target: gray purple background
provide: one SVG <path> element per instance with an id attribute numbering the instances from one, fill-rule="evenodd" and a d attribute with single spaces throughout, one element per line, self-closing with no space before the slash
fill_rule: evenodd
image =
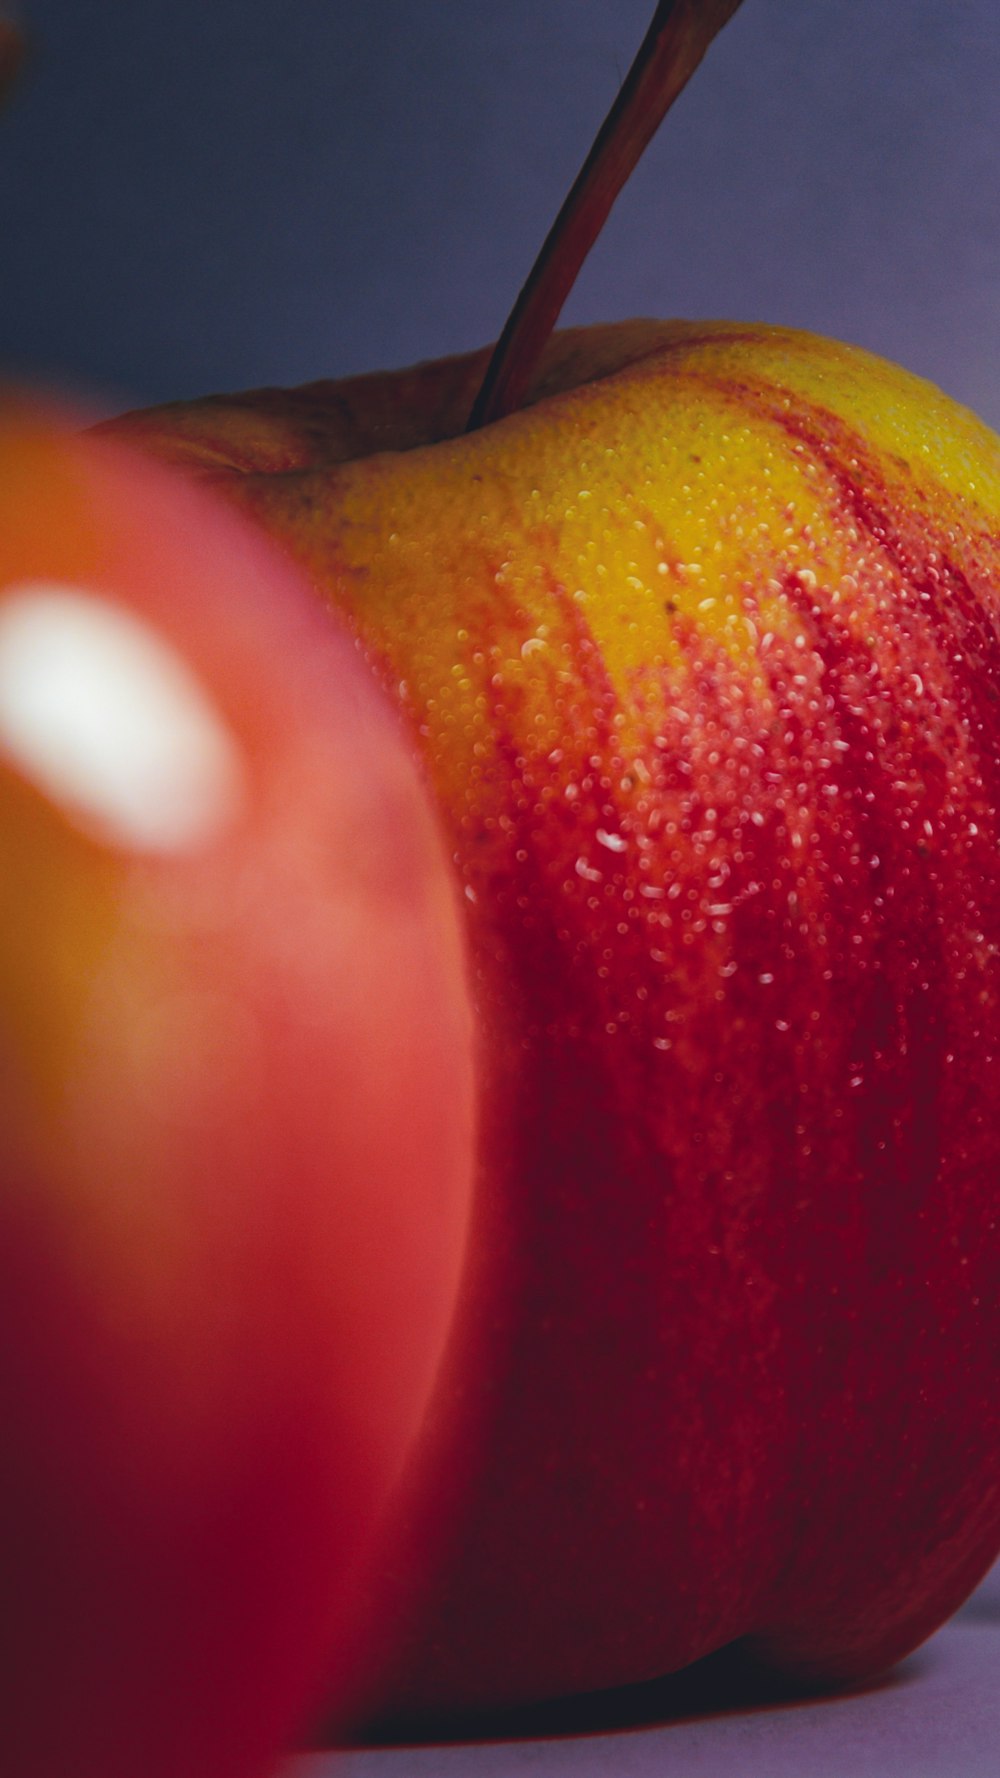
<path id="1" fill-rule="evenodd" d="M 494 337 L 651 16 L 649 0 L 78 0 L 14 0 L 35 41 L 32 64 L 0 123 L 0 366 L 81 389 L 107 406 L 376 368 L 479 345 Z M 746 0 L 673 112 L 623 197 L 563 317 L 574 322 L 649 314 L 763 319 L 803 326 L 865 344 L 933 378 L 1000 428 L 1000 17 L 994 0 Z"/>

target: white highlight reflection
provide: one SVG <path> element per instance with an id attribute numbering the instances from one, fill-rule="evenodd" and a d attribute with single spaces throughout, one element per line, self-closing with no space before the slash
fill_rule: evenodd
<path id="1" fill-rule="evenodd" d="M 138 850 L 170 853 L 195 848 L 213 839 L 237 815 L 246 788 L 238 745 L 201 684 L 171 644 L 122 606 L 100 595 L 60 583 L 28 582 L 6 590 L 0 600 L 0 750 L 75 821 L 101 838 Z"/>

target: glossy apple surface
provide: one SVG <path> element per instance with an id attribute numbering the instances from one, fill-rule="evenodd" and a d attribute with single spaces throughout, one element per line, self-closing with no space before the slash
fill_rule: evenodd
<path id="1" fill-rule="evenodd" d="M 351 641 L 323 619 L 285 563 L 228 510 L 158 468 L 9 398 L 0 411 L 0 1111 L 3 1135 L 0 1253 L 1 1763 L 16 1778 L 239 1778 L 264 1771 L 331 1679 L 339 1696 L 357 1656 L 354 1608 L 377 1534 L 419 1436 L 455 1308 L 470 1202 L 473 1106 L 471 1021 L 463 940 L 441 839 L 409 747 Z"/>
<path id="2" fill-rule="evenodd" d="M 440 1560 L 386 1700 L 390 1710 L 486 1706 L 651 1678 L 741 1638 L 786 1669 L 837 1682 L 881 1670 L 929 1634 L 982 1575 L 1000 1547 L 1000 1116 L 995 1085 L 1000 1036 L 1000 450 L 993 435 L 931 387 L 857 350 L 763 326 L 640 323 L 556 337 L 524 412 L 461 437 L 484 356 L 379 377 L 167 408 L 126 422 L 162 452 L 212 477 L 304 563 L 320 595 L 349 619 L 418 736 L 448 829 L 465 900 L 486 1051 L 481 1153 L 491 1264 L 478 1279 L 477 1390 L 458 1397 L 433 1509 L 447 1528 Z"/>

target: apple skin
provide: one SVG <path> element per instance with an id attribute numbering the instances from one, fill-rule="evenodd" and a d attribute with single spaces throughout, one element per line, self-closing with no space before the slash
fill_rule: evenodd
<path id="1" fill-rule="evenodd" d="M 456 1396 L 428 1513 L 439 1554 L 380 1705 L 391 1714 L 484 1708 L 656 1677 L 731 1642 L 810 1682 L 853 1682 L 895 1663 L 954 1610 L 1000 1549 L 1000 1116 L 995 1085 L 1000 1038 L 1000 447 L 980 422 L 928 385 L 862 352 L 792 331 L 724 323 L 635 323 L 556 336 L 525 410 L 478 433 L 459 437 L 486 355 L 376 377 L 176 405 L 121 422 L 160 452 L 215 480 L 307 569 L 320 596 L 349 621 L 420 741 L 464 886 L 485 1060 L 479 1156 L 486 1232 L 468 1348 L 479 1387 Z"/>
<path id="2" fill-rule="evenodd" d="M 80 435 L 79 421 L 9 396 L 0 408 L 0 990 L 2 1189 L 0 1196 L 0 1506 L 3 1518 L 0 1699 L 4 1768 L 19 1778 L 246 1778 L 264 1771 L 330 1691 L 340 1711 L 358 1678 L 361 1588 L 421 1435 L 455 1311 L 470 1216 L 474 1120 L 473 1037 L 464 936 L 439 829 L 402 727 L 356 653 L 268 543 L 222 504 L 132 452 Z M 183 663 L 234 774 L 230 797 L 192 825 L 190 799 L 164 832 L 144 829 L 153 789 L 138 813 L 123 806 L 97 760 L 78 781 L 37 769 L 39 747 L 12 712 L 35 667 L 10 642 L 25 611 L 51 677 L 52 597 L 103 641 L 142 638 L 141 697 L 161 698 L 156 662 Z M 132 695 L 106 650 L 76 675 L 97 672 L 106 708 Z"/>

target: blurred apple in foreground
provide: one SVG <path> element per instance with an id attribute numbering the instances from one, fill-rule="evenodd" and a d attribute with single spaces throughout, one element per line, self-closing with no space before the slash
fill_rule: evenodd
<path id="1" fill-rule="evenodd" d="M 322 619 L 286 565 L 238 519 L 163 471 L 10 396 L 0 412 L 0 1166 L 0 1569 L 2 1769 L 22 1778 L 236 1778 L 263 1771 L 335 1673 L 341 1692 L 359 1657 L 351 1617 L 377 1532 L 418 1438 L 449 1332 L 466 1242 L 473 1118 L 472 1037 L 462 938 L 439 836 L 410 753 L 351 641 Z"/>
<path id="2" fill-rule="evenodd" d="M 485 1051 L 481 1157 L 486 1238 L 469 1353 L 480 1387 L 456 1394 L 428 1517 L 441 1538 L 437 1563 L 382 1706 L 411 1712 L 488 1706 L 654 1677 L 740 1638 L 780 1667 L 832 1682 L 876 1673 L 931 1632 L 980 1578 L 1000 1547 L 1000 1102 L 1000 447 L 986 428 L 931 387 L 857 350 L 765 326 L 638 323 L 556 336 L 518 413 L 461 437 L 485 356 L 377 377 L 170 407 L 122 423 L 151 446 L 215 480 L 304 566 L 331 609 L 347 617 L 419 738 L 464 889 Z"/>

